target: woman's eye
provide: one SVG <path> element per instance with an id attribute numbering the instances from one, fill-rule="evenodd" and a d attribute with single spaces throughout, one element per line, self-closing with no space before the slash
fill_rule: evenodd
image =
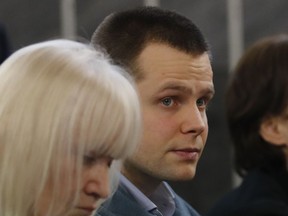
<path id="1" fill-rule="evenodd" d="M 174 102 L 172 98 L 170 97 L 165 97 L 167 98 L 163 98 L 161 101 L 161 103 L 165 106 L 169 107 L 169 106 L 173 105 Z"/>
<path id="2" fill-rule="evenodd" d="M 85 155 L 84 158 L 84 164 L 86 165 L 90 165 L 94 163 L 95 163 L 96 159 L 96 157 L 89 155 Z"/>
<path id="3" fill-rule="evenodd" d="M 109 159 L 107 164 L 109 168 L 112 166 L 113 161 L 112 157 L 111 159 Z"/>
<path id="4" fill-rule="evenodd" d="M 97 155 L 99 156 L 92 154 L 93 155 L 88 154 L 86 155 L 84 155 L 83 160 L 84 165 L 88 167 L 91 166 L 93 166 L 97 164 L 101 164 L 106 166 L 110 168 L 114 159 L 112 157 L 106 156 L 101 156 Z"/>

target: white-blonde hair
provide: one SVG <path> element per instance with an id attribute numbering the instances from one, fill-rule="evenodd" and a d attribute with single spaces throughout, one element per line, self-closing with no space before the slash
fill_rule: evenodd
<path id="1" fill-rule="evenodd" d="M 49 215 L 53 215 L 53 203 L 58 202 L 57 197 L 60 191 L 66 190 L 59 182 L 64 181 L 67 186 L 67 200 L 72 196 L 68 192 L 72 176 L 72 170 L 64 179 L 60 179 L 60 168 L 62 163 L 75 164 L 79 183 L 83 159 L 86 151 L 92 150 L 99 155 L 108 155 L 114 158 L 125 158 L 133 152 L 138 142 L 141 129 L 141 121 L 139 103 L 131 78 L 119 67 L 111 64 L 110 60 L 103 53 L 83 44 L 67 40 L 54 40 L 31 45 L 21 49 L 8 58 L 0 67 L 0 216 L 31 216 L 31 209 L 35 209 L 35 203 L 40 197 L 48 178 L 52 178 L 54 185 L 52 192 L 53 196 Z M 74 194 L 75 200 L 78 194 Z M 76 162 L 73 155 L 76 155 Z"/>

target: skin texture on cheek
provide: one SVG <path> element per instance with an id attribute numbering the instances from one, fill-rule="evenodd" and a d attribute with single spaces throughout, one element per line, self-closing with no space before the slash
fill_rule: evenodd
<path id="1" fill-rule="evenodd" d="M 76 178 L 72 179 L 68 182 L 68 177 L 71 173 L 75 172 L 72 167 L 76 165 L 74 164 L 69 165 L 65 164 L 67 165 L 62 165 L 59 171 L 60 173 L 59 179 L 62 181 L 56 180 L 59 184 L 55 185 L 55 178 L 49 178 L 44 187 L 43 191 L 40 196 L 40 198 L 36 204 L 36 209 L 37 207 L 38 212 L 37 216 L 44 216 L 50 211 L 49 207 L 53 208 L 53 214 L 62 215 L 66 214 L 72 207 L 73 203 L 76 193 L 77 184 L 76 182 Z M 53 176 L 56 174 L 54 172 Z"/>

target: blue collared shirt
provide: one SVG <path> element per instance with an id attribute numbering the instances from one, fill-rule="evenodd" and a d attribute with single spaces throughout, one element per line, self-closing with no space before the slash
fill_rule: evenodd
<path id="1" fill-rule="evenodd" d="M 120 178 L 120 183 L 135 199 L 144 209 L 145 211 L 150 212 L 154 210 L 154 209 L 158 209 L 161 213 L 164 216 L 172 216 L 174 213 L 176 208 L 174 199 L 175 197 L 173 190 L 170 187 L 166 182 L 162 182 L 151 196 L 148 197 L 141 192 L 133 183 L 128 180 L 125 176 L 121 175 Z"/>

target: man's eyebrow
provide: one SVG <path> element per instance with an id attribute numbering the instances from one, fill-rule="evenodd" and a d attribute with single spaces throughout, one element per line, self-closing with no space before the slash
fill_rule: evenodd
<path id="1" fill-rule="evenodd" d="M 173 82 L 167 82 L 169 83 L 165 83 L 162 87 L 160 87 L 159 91 L 161 92 L 167 90 L 177 90 L 189 93 L 192 93 L 192 90 L 181 84 Z"/>
<path id="2" fill-rule="evenodd" d="M 161 87 L 159 91 L 161 92 L 167 90 L 176 90 L 184 92 L 191 94 L 193 93 L 192 90 L 193 89 L 188 88 L 185 86 L 181 84 L 173 82 L 168 82 Z M 212 97 L 214 96 L 215 92 L 214 86 L 213 85 L 209 85 L 209 86 L 201 91 L 200 94 L 205 95 L 210 95 Z"/>
<path id="3" fill-rule="evenodd" d="M 212 98 L 215 94 L 215 90 L 213 85 L 210 85 L 210 86 L 202 91 L 200 92 L 204 95 L 208 95 Z"/>

